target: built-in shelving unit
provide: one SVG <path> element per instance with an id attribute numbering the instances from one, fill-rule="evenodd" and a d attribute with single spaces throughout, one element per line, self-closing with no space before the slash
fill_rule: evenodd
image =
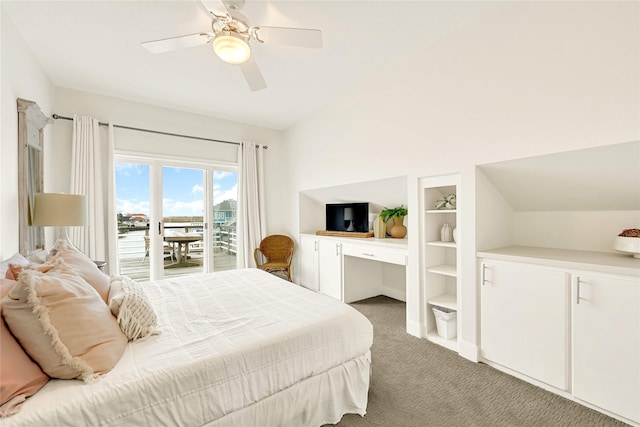
<path id="1" fill-rule="evenodd" d="M 458 298 L 460 282 L 459 277 L 459 265 L 461 241 L 461 232 L 458 227 L 458 208 L 452 208 L 435 209 L 437 201 L 443 199 L 454 193 L 459 201 L 460 193 L 460 176 L 456 175 L 451 175 L 421 178 L 419 187 L 420 195 L 421 225 L 421 270 L 422 299 L 421 308 L 423 312 L 422 318 L 423 336 L 429 340 L 453 350 L 458 351 L 458 332 L 454 338 L 446 339 L 438 334 L 433 308 L 457 311 L 457 327 L 460 331 L 461 320 L 459 313 Z M 445 223 L 449 223 L 452 229 L 456 228 L 456 241 L 442 241 L 441 229 Z"/>

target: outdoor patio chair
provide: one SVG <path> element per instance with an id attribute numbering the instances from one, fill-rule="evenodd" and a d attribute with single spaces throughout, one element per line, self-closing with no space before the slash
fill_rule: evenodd
<path id="1" fill-rule="evenodd" d="M 289 237 L 285 235 L 271 235 L 264 238 L 261 242 L 259 248 L 254 248 L 254 259 L 257 268 L 272 273 L 285 273 L 287 281 L 292 281 L 291 276 L 291 266 L 294 250 L 294 241 Z"/>
<path id="2" fill-rule="evenodd" d="M 174 245 L 168 242 L 163 241 L 163 250 L 165 258 L 170 257 L 171 261 L 177 261 Z M 144 237 L 145 245 L 145 253 L 141 262 L 142 265 L 146 258 L 149 254 L 150 248 L 150 237 L 145 235 Z"/>

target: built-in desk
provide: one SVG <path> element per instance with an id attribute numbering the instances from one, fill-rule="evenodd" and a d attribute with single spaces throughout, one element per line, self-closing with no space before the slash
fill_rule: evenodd
<path id="1" fill-rule="evenodd" d="M 407 239 L 344 238 L 346 237 L 320 236 L 313 234 L 300 234 L 300 284 L 347 302 L 352 302 L 379 295 L 384 295 L 404 301 L 406 300 L 406 268 L 408 252 Z"/>

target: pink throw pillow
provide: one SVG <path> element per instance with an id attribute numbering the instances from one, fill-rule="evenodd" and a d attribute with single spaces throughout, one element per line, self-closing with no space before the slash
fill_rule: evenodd
<path id="1" fill-rule="evenodd" d="M 18 413 L 25 399 L 34 394 L 48 382 L 49 378 L 41 369 L 26 353 L 10 332 L 4 320 L 0 318 L 0 418 Z M 12 280 L 0 279 L 0 299 L 5 297 L 17 282 Z M 3 307 L 0 303 L 0 314 Z"/>
<path id="2" fill-rule="evenodd" d="M 90 383 L 112 369 L 122 356 L 128 340 L 121 330 L 115 318 L 96 290 L 91 286 L 72 268 L 60 260 L 46 273 L 33 269 L 25 269 L 20 273 L 18 283 L 2 301 L 4 318 L 10 330 L 24 349 L 46 374 L 53 378 L 69 379 L 78 378 Z"/>
<path id="3" fill-rule="evenodd" d="M 100 295 L 105 303 L 108 304 L 108 299 L 110 284 L 110 280 L 109 276 L 99 270 L 96 264 L 84 254 L 64 240 L 58 240 L 50 252 L 55 254 L 46 264 L 54 264 L 58 259 L 62 259 L 68 265 L 78 272 Z"/>

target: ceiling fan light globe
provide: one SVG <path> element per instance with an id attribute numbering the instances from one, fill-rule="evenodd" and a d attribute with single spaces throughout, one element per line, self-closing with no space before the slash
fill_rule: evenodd
<path id="1" fill-rule="evenodd" d="M 217 34 L 212 43 L 212 46 L 215 53 L 224 61 L 231 64 L 241 64 L 247 61 L 250 56 L 250 48 L 248 43 L 241 37 L 235 34 L 227 32 Z"/>

